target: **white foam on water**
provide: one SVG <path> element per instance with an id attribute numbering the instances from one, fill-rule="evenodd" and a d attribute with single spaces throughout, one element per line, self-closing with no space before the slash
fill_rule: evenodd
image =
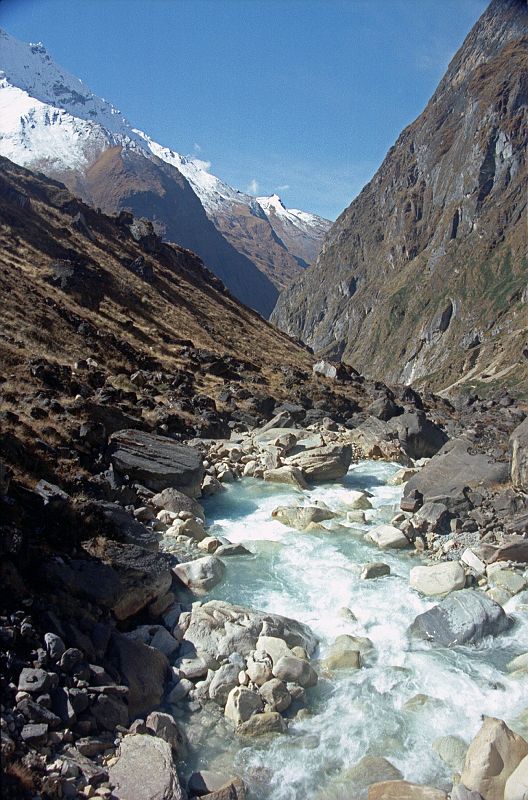
<path id="1" fill-rule="evenodd" d="M 370 637 L 376 649 L 360 670 L 341 671 L 322 677 L 310 696 L 311 717 L 291 724 L 287 735 L 257 739 L 249 747 L 244 739 L 235 750 L 234 769 L 248 782 L 252 798 L 280 800 L 337 800 L 351 797 L 344 773 L 366 754 L 384 756 L 402 771 L 405 779 L 448 787 L 452 773 L 432 750 L 432 743 L 440 735 L 457 735 L 469 742 L 480 726 L 482 713 L 512 721 L 528 702 L 528 681 L 525 676 L 511 677 L 504 668 L 509 659 L 528 648 L 528 623 L 519 615 L 514 629 L 495 639 L 489 639 L 477 647 L 461 647 L 450 650 L 410 642 L 406 630 L 418 614 L 435 604 L 409 588 L 409 569 L 418 562 L 407 551 L 382 552 L 363 538 L 368 524 L 344 531 L 307 533 L 291 530 L 270 517 L 277 505 L 308 505 L 322 500 L 332 509 L 345 514 L 347 495 L 352 489 L 369 490 L 374 511 L 368 513 L 373 524 L 389 521 L 397 509 L 402 489 L 385 483 L 399 466 L 378 462 L 363 462 L 353 466 L 343 483 L 323 485 L 302 493 L 284 487 L 249 479 L 230 486 L 227 492 L 205 502 L 211 531 L 247 545 L 255 555 L 228 559 L 226 580 L 210 596 L 289 616 L 310 625 L 320 639 L 318 656 L 323 657 L 338 634 L 347 633 Z M 370 561 L 383 561 L 391 566 L 391 575 L 375 580 L 360 581 L 361 566 Z M 350 622 L 338 613 L 343 606 L 352 609 L 358 622 Z M 512 612 L 523 603 L 520 597 L 510 602 Z M 200 759 L 207 762 L 207 743 Z"/>

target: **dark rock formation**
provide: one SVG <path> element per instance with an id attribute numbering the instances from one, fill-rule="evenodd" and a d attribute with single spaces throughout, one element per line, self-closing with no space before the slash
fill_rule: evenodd
<path id="1" fill-rule="evenodd" d="M 417 382 L 444 387 L 466 375 L 489 382 L 496 374 L 515 385 L 528 383 L 526 311 L 526 204 L 527 182 L 525 133 L 528 123 L 526 76 L 528 9 L 524 0 L 493 0 L 449 65 L 449 69 L 423 113 L 399 137 L 373 179 L 336 221 L 325 242 L 317 262 L 282 293 L 271 318 L 278 326 L 325 355 L 351 362 L 367 375 L 394 381 Z"/>

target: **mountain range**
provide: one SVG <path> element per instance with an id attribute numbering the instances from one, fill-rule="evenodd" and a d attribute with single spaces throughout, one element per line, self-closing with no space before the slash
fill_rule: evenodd
<path id="1" fill-rule="evenodd" d="M 528 180 L 526 162 L 528 119 L 528 8 L 524 0 L 493 0 L 452 60 L 446 73 L 423 113 L 399 135 L 376 174 L 331 228 L 316 263 L 302 274 L 281 295 L 271 319 L 280 327 L 330 358 L 342 359 L 370 376 L 444 389 L 454 385 L 484 389 L 493 382 L 526 389 L 528 378 L 528 303 L 527 214 Z"/>
<path id="2" fill-rule="evenodd" d="M 109 214 L 127 210 L 150 219 L 163 237 L 197 253 L 237 297 L 266 316 L 271 312 L 280 289 L 286 287 L 317 255 L 330 222 L 312 214 L 294 209 L 286 209 L 278 196 L 256 198 L 232 188 L 209 172 L 207 162 L 184 156 L 159 144 L 129 123 L 115 106 L 94 94 L 77 78 L 56 65 L 42 44 L 25 44 L 0 31 L 0 154 L 19 164 L 60 180 L 78 196 Z"/>

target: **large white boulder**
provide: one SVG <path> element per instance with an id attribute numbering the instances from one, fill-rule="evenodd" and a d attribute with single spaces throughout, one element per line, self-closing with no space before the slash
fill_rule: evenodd
<path id="1" fill-rule="evenodd" d="M 465 574 L 464 570 L 458 561 L 450 561 L 428 566 L 417 566 L 411 569 L 410 576 L 410 586 L 426 596 L 444 596 L 455 590 L 464 588 L 465 584 Z"/>
<path id="2" fill-rule="evenodd" d="M 504 721 L 490 717 L 486 717 L 478 733 L 470 744 L 461 776 L 461 783 L 469 789 L 480 793 L 485 800 L 505 800 L 505 788 L 508 780 L 528 754 L 528 742 L 508 728 Z"/>
<path id="3" fill-rule="evenodd" d="M 409 545 L 409 541 L 402 531 L 392 525 L 384 524 L 375 527 L 371 529 L 365 538 L 371 541 L 381 549 L 403 549 Z"/>

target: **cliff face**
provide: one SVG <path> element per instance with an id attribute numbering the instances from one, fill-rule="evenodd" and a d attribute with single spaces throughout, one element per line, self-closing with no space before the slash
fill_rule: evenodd
<path id="1" fill-rule="evenodd" d="M 525 386 L 528 381 L 527 338 L 528 315 L 526 209 L 528 182 L 526 168 L 526 132 L 528 125 L 528 10 L 524 0 L 493 0 L 453 59 L 446 74 L 423 113 L 399 137 L 371 182 L 339 217 L 329 233 L 317 262 L 281 295 L 271 319 L 284 330 L 329 355 L 342 358 L 368 374 L 444 388 L 458 381 L 482 384 L 496 379 Z"/>

